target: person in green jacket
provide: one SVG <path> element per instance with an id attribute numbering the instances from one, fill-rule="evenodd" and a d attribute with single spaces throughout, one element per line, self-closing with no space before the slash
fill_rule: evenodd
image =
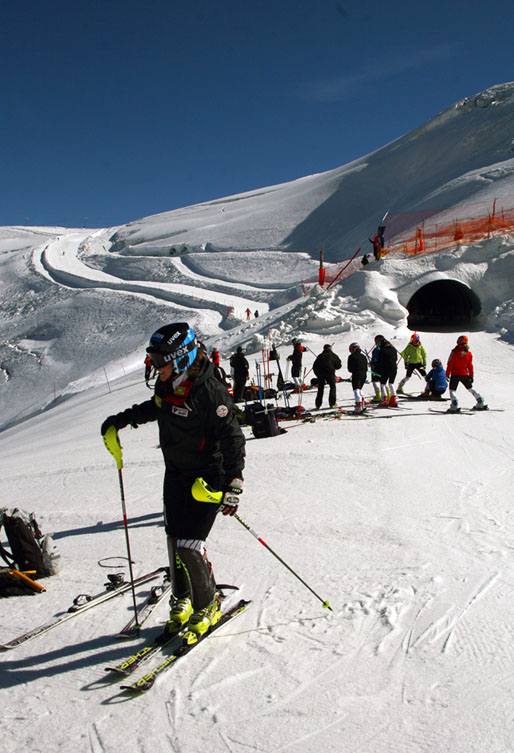
<path id="1" fill-rule="evenodd" d="M 425 349 L 421 343 L 419 335 L 415 332 L 411 337 L 409 343 L 401 353 L 405 363 L 406 369 L 406 373 L 404 378 L 400 382 L 397 389 L 397 393 L 403 394 L 403 387 L 411 376 L 415 370 L 424 378 L 426 377 L 426 368 L 427 358 Z"/>

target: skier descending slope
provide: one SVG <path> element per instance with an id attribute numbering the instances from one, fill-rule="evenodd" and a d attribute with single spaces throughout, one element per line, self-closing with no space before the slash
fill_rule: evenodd
<path id="1" fill-rule="evenodd" d="M 221 618 L 221 603 L 210 563 L 207 558 L 205 542 L 220 508 L 224 515 L 235 515 L 242 491 L 245 450 L 245 438 L 234 414 L 232 400 L 227 390 L 216 378 L 204 348 L 197 340 L 193 331 L 186 322 L 163 326 L 152 335 L 147 351 L 158 374 L 153 398 L 106 419 L 100 430 L 104 437 L 111 426 L 117 431 L 130 424 L 134 427 L 150 421 L 158 421 L 160 443 L 165 463 L 164 487 L 163 492 L 165 524 L 173 589 L 170 616 L 165 628 L 166 637 L 187 627 L 185 642 L 193 643 Z M 197 477 L 203 477 L 214 488 L 224 492 L 220 505 L 203 505 L 192 499 L 191 488 Z"/>
<path id="2" fill-rule="evenodd" d="M 482 397 L 473 387 L 474 371 L 472 354 L 469 348 L 469 343 L 467 335 L 462 335 L 458 337 L 456 345 L 450 354 L 446 370 L 446 375 L 449 380 L 449 386 L 451 401 L 451 405 L 448 411 L 450 413 L 460 412 L 456 391 L 460 382 L 475 397 L 476 403 L 473 410 L 487 410 L 488 406 L 486 406 Z"/>

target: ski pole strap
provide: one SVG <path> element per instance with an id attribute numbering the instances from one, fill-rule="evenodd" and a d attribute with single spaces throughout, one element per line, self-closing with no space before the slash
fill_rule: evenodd
<path id="1" fill-rule="evenodd" d="M 109 426 L 106 432 L 103 436 L 104 443 L 106 448 L 115 459 L 118 470 L 123 469 L 122 450 L 117 430 L 114 426 Z"/>

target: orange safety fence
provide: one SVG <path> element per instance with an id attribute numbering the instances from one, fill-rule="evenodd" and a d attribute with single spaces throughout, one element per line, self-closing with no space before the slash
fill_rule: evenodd
<path id="1" fill-rule="evenodd" d="M 361 251 L 360 247 L 350 258 L 339 262 L 329 264 L 320 268 L 319 273 L 317 278 L 312 278 L 301 282 L 303 294 L 306 297 L 316 284 L 327 290 L 336 282 L 340 281 L 349 276 L 362 267 L 362 258 L 357 256 Z"/>
<path id="2" fill-rule="evenodd" d="M 426 210 L 416 210 L 394 214 L 387 213 L 384 247 L 379 250 L 379 258 L 393 252 L 400 252 L 412 255 L 435 252 L 461 245 L 472 244 L 497 235 L 514 234 L 514 196 L 507 196 L 495 201 L 462 205 L 458 207 Z M 308 295 L 316 284 L 328 290 L 333 284 L 346 278 L 362 268 L 370 254 L 359 255 L 359 248 L 350 259 L 320 267 L 318 278 L 306 280 L 301 283 L 304 296 Z M 501 201 L 502 207 L 496 206 Z"/>
<path id="3" fill-rule="evenodd" d="M 496 198 L 492 205 L 478 204 L 459 207 L 459 215 L 449 220 L 448 215 L 450 210 L 430 210 L 430 216 L 425 219 L 420 218 L 421 213 L 403 213 L 389 216 L 386 231 L 387 239 L 381 253 L 382 257 L 392 252 L 401 252 L 414 255 L 439 251 L 459 245 L 472 244 L 494 236 L 514 233 L 514 208 L 498 208 Z M 502 202 L 507 203 L 514 207 L 514 196 L 502 198 Z M 394 231 L 403 224 L 405 230 Z M 488 207 L 490 211 L 484 211 Z"/>

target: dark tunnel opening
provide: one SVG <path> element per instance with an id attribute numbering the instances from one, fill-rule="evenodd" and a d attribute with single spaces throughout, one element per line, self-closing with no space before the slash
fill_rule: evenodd
<path id="1" fill-rule="evenodd" d="M 414 330 L 437 331 L 443 329 L 447 330 L 460 329 L 472 329 L 473 321 L 481 313 L 481 304 L 477 295 L 466 285 L 460 282 L 452 280 L 438 280 L 425 285 L 412 296 L 407 306 L 408 314 L 408 327 Z"/>

